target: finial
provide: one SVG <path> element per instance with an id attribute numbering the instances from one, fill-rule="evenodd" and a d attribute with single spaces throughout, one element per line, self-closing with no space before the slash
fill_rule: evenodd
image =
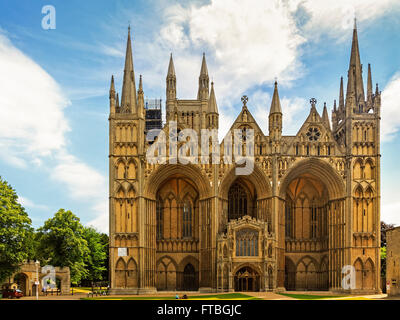
<path id="1" fill-rule="evenodd" d="M 314 107 L 315 107 L 315 106 L 317 102 L 318 101 L 314 98 L 311 98 L 310 101 L 311 106 Z"/>
<path id="2" fill-rule="evenodd" d="M 242 96 L 241 100 L 243 103 L 243 107 L 248 107 L 246 105 L 248 101 L 248 97 L 245 95 L 243 96 Z"/>

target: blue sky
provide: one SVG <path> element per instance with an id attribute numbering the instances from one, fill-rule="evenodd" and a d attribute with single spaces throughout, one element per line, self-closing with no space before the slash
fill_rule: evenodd
<path id="1" fill-rule="evenodd" d="M 268 129 L 267 120 L 275 76 L 278 80 L 284 119 L 284 134 L 296 134 L 309 112 L 309 99 L 314 96 L 318 101 L 317 107 L 320 112 L 326 100 L 329 111 L 338 97 L 340 76 L 347 78 L 354 15 L 357 16 L 360 51 L 366 80 L 367 65 L 371 62 L 373 81 L 382 89 L 382 220 L 400 225 L 400 199 L 396 182 L 400 180 L 398 165 L 399 149 L 400 106 L 397 97 L 400 90 L 400 3 L 395 0 L 320 1 L 316 0 L 262 1 L 215 0 L 209 1 L 60 1 L 0 0 L 0 175 L 15 188 L 36 228 L 61 208 L 71 209 L 86 224 L 93 225 L 102 231 L 108 232 L 108 92 L 111 74 L 115 76 L 117 90 L 120 92 L 128 23 L 132 27 L 135 76 L 143 75 L 145 97 L 165 98 L 165 79 L 169 56 L 172 51 L 176 70 L 178 98 L 195 98 L 202 53 L 206 53 L 209 74 L 214 81 L 220 117 L 220 136 L 226 132 L 241 109 L 240 97 L 245 93 L 249 98 L 248 106 L 266 134 Z M 53 5 L 56 10 L 56 30 L 42 29 L 43 5 Z"/>

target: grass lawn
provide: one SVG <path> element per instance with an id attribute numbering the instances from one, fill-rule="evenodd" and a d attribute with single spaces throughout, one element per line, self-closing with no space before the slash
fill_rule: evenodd
<path id="1" fill-rule="evenodd" d="M 262 300 L 262 299 L 240 293 L 229 293 L 227 294 L 218 294 L 204 295 L 192 296 L 188 295 L 188 300 Z M 109 296 L 107 297 L 81 298 L 83 300 L 176 300 L 174 296 L 168 296 L 162 297 L 158 296 L 138 297 L 133 296 L 121 297 L 115 297 Z"/>
<path id="2" fill-rule="evenodd" d="M 318 295 L 296 294 L 292 294 L 280 293 L 280 295 L 281 295 L 297 299 L 302 300 L 317 300 L 326 299 L 339 298 L 343 298 L 346 296 L 338 296 L 322 295 Z"/>

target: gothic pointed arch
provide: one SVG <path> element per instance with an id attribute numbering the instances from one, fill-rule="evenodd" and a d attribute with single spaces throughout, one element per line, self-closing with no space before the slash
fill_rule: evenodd
<path id="1" fill-rule="evenodd" d="M 126 264 L 124 260 L 123 260 L 121 256 L 117 261 L 115 268 L 115 275 L 116 287 L 121 288 L 125 288 L 127 284 L 126 281 Z"/>
<path id="2" fill-rule="evenodd" d="M 254 164 L 253 172 L 249 175 L 243 176 L 239 176 L 246 180 L 251 182 L 255 188 L 257 194 L 259 198 L 263 198 L 270 197 L 272 193 L 271 185 L 269 179 L 265 174 L 258 166 L 257 164 Z M 238 177 L 235 171 L 237 167 L 233 166 L 227 171 L 223 177 L 219 186 L 218 193 L 221 198 L 227 199 L 230 186 L 231 186 Z"/>
<path id="3" fill-rule="evenodd" d="M 363 270 L 364 266 L 361 258 L 357 258 L 354 263 L 355 273 L 356 281 L 355 286 L 356 284 L 356 289 L 363 289 Z"/>
<path id="4" fill-rule="evenodd" d="M 323 181 L 327 189 L 330 199 L 335 199 L 342 198 L 345 193 L 345 188 L 343 180 L 331 165 L 325 161 L 314 158 L 307 159 L 301 160 L 296 163 L 287 171 L 283 177 L 279 186 L 279 193 L 282 198 L 285 198 L 285 194 L 288 186 L 292 180 L 301 175 L 307 173 L 312 175 Z"/>
<path id="5" fill-rule="evenodd" d="M 166 165 L 160 166 L 155 170 L 151 174 L 147 179 L 144 189 L 145 196 L 151 199 L 156 199 L 156 195 L 157 191 L 163 183 L 170 177 L 175 175 L 177 176 L 190 177 L 191 181 L 196 181 L 196 186 L 198 190 L 200 198 L 201 199 L 209 197 L 211 191 L 210 187 L 210 183 L 206 177 L 204 176 L 199 168 L 191 164 L 184 165 L 180 164 L 174 165 Z"/>
<path id="6" fill-rule="evenodd" d="M 136 261 L 131 257 L 128 261 L 127 266 L 127 287 L 131 288 L 135 288 L 138 287 L 138 282 L 137 265 Z"/>

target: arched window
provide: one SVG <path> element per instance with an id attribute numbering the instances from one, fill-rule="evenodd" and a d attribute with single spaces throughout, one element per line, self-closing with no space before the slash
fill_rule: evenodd
<path id="1" fill-rule="evenodd" d="M 313 239 L 317 238 L 317 208 L 315 204 L 312 204 L 311 209 L 311 238 Z"/>
<path id="2" fill-rule="evenodd" d="M 247 194 L 243 187 L 240 184 L 236 183 L 234 184 L 233 184 L 229 190 L 228 197 L 228 216 L 229 220 L 236 219 L 237 219 L 245 215 L 247 215 Z"/>
<path id="3" fill-rule="evenodd" d="M 242 229 L 236 232 L 236 256 L 258 256 L 258 233 L 256 230 L 248 229 Z"/>
<path id="4" fill-rule="evenodd" d="M 293 227 L 292 229 L 293 221 L 293 204 L 291 200 L 289 199 L 290 200 L 286 201 L 285 210 L 285 236 L 289 238 L 293 237 Z"/>
<path id="5" fill-rule="evenodd" d="M 192 207 L 190 201 L 185 201 L 183 207 L 183 220 L 182 218 L 183 224 L 183 234 L 182 232 L 183 237 L 192 237 Z"/>
<path id="6" fill-rule="evenodd" d="M 156 233 L 157 239 L 162 239 L 163 237 L 163 202 L 161 198 L 159 197 L 158 197 L 156 205 L 156 220 L 157 226 Z"/>

